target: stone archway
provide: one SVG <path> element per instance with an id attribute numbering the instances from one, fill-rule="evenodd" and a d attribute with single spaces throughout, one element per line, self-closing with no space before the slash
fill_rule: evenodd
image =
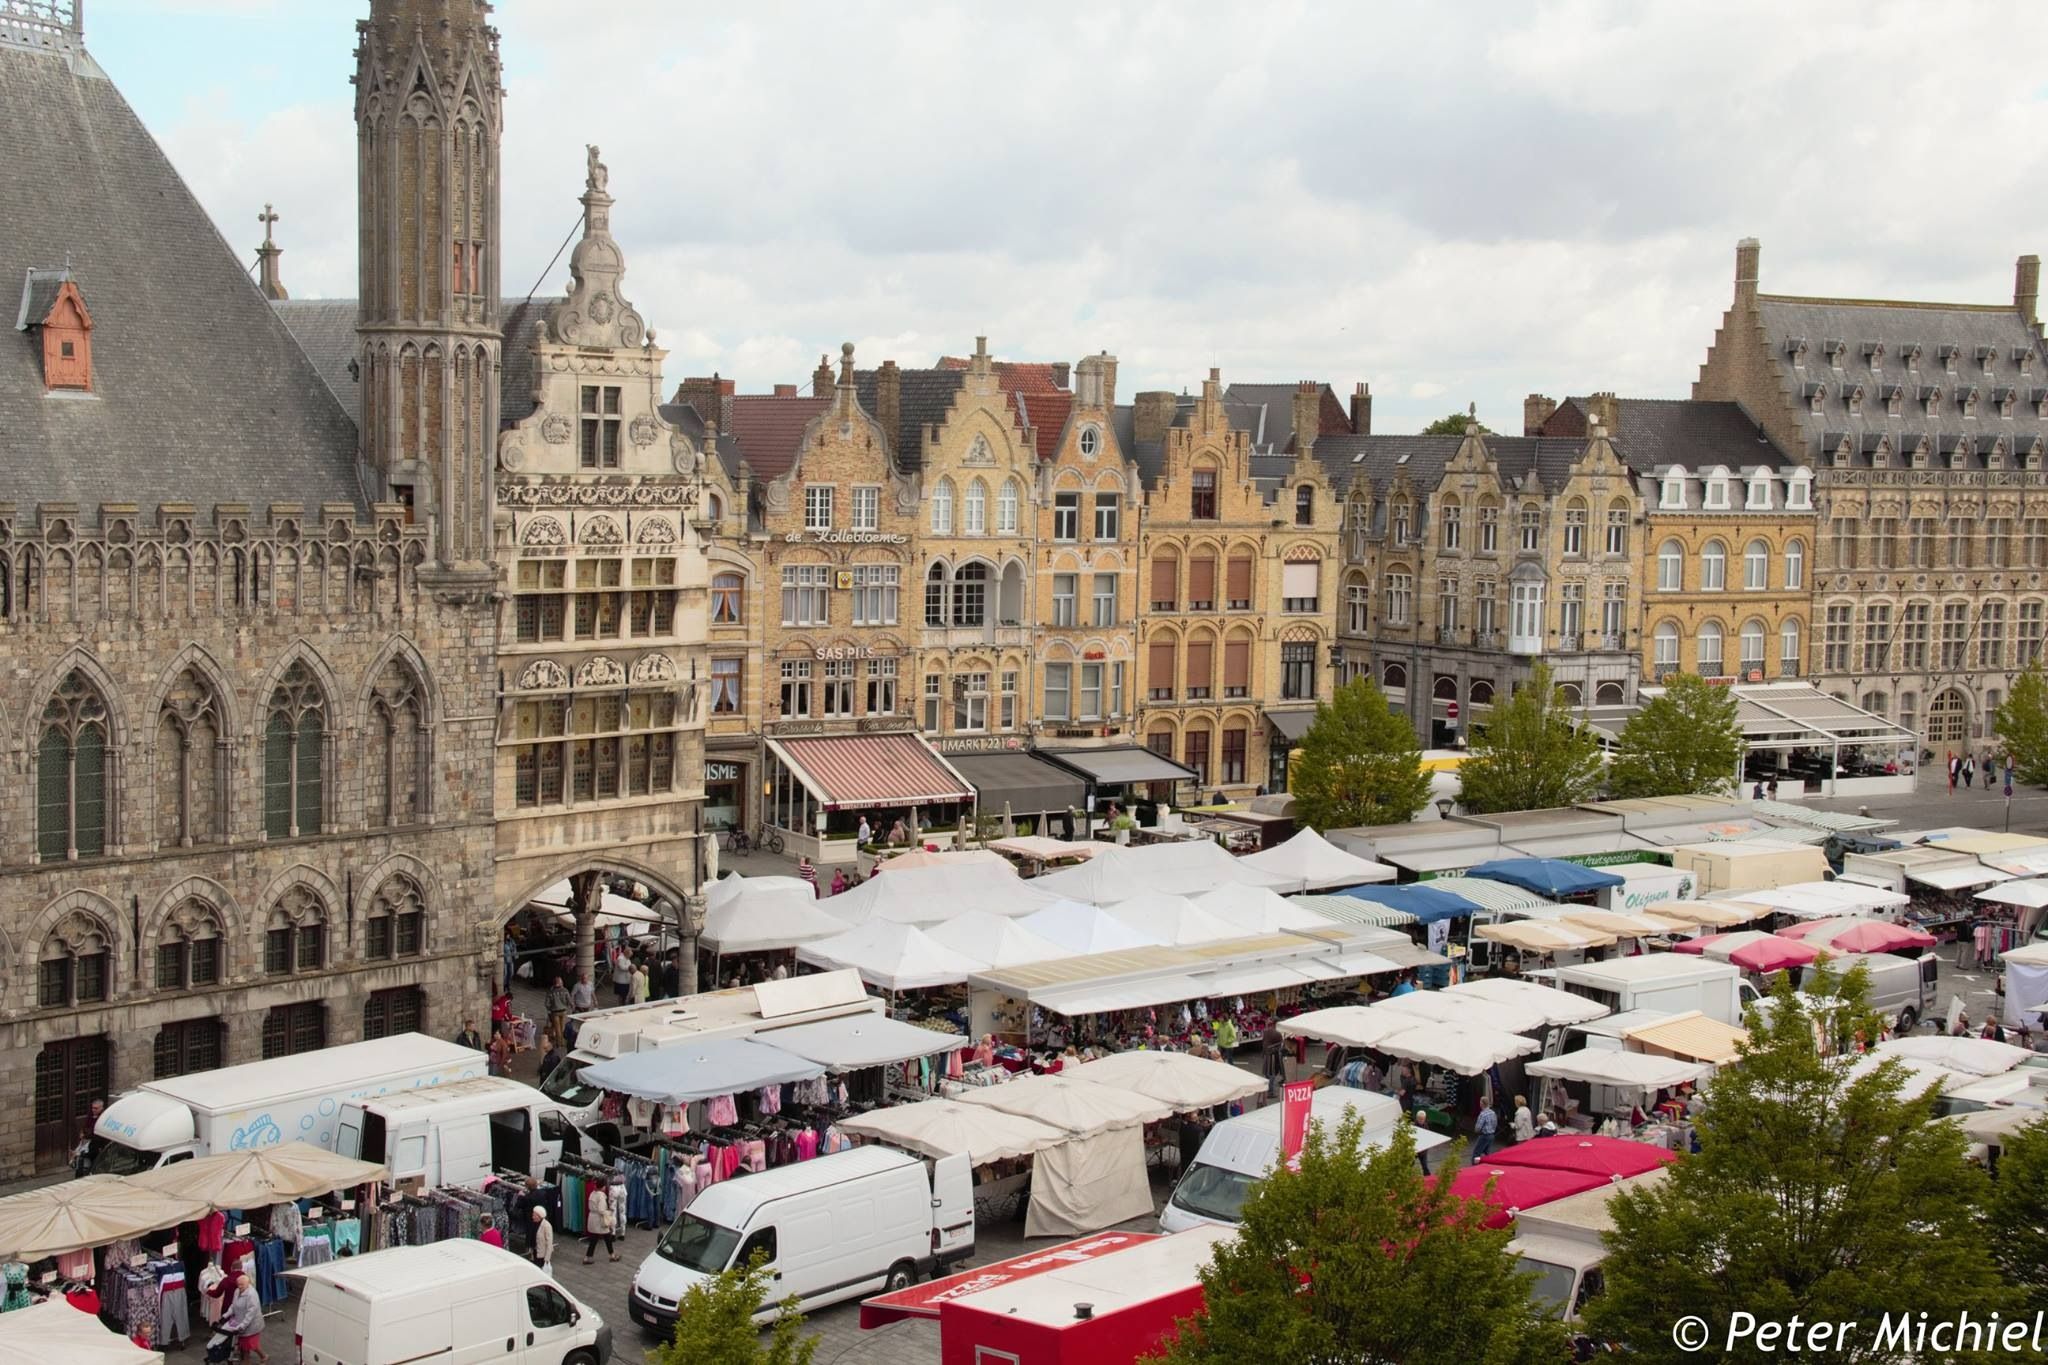
<path id="1" fill-rule="evenodd" d="M 595 959 L 597 932 L 609 897 L 631 902 L 645 911 L 647 924 L 661 927 L 680 942 L 678 995 L 689 995 L 696 991 L 695 938 L 703 926 L 704 897 L 685 891 L 679 879 L 629 858 L 588 854 L 559 860 L 537 874 L 530 863 L 517 870 L 518 881 L 508 881 L 506 868 L 500 867 L 500 894 L 495 916 L 489 923 L 490 951 L 500 953 L 505 927 L 522 911 L 534 905 L 566 908 L 572 918 L 576 973 L 588 973 L 593 985 L 603 989 Z M 639 911 L 618 907 L 626 917 L 638 918 Z M 559 902 L 550 894 L 567 884 Z"/>
<path id="2" fill-rule="evenodd" d="M 1926 737 L 1929 744 L 1962 743 L 1968 741 L 1971 711 L 1969 701 L 1959 689 L 1950 688 L 1937 695 L 1927 710 Z"/>

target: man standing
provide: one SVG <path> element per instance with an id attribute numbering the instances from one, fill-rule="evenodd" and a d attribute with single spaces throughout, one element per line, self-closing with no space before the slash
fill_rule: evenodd
<path id="1" fill-rule="evenodd" d="M 586 1012 L 595 1008 L 595 999 L 594 990 L 588 974 L 580 974 L 570 994 L 571 1000 L 571 1007 L 574 1012 Z"/>
<path id="2" fill-rule="evenodd" d="M 480 1032 L 475 1028 L 473 1019 L 465 1018 L 462 1029 L 453 1041 L 458 1046 L 481 1051 L 486 1047 Z"/>
<path id="3" fill-rule="evenodd" d="M 1471 1160 L 1475 1166 L 1488 1155 L 1493 1148 L 1498 1126 L 1498 1117 L 1491 1100 L 1483 1102 L 1477 1118 Z"/>
<path id="4" fill-rule="evenodd" d="M 547 1032 L 560 1036 L 573 1002 L 571 994 L 558 975 L 553 981 L 545 997 L 545 1008 L 547 1016 Z"/>
<path id="5" fill-rule="evenodd" d="M 612 982 L 617 1004 L 622 1005 L 629 1003 L 630 998 L 633 966 L 631 958 L 623 944 L 615 944 L 611 956 Z"/>

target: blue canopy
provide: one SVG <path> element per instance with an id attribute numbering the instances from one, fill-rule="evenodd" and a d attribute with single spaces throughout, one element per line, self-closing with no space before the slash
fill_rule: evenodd
<path id="1" fill-rule="evenodd" d="M 1494 860 L 1469 869 L 1468 876 L 1507 883 L 1553 899 L 1588 893 L 1623 884 L 1625 879 L 1617 875 L 1558 859 L 1526 857 Z"/>
<path id="2" fill-rule="evenodd" d="M 823 1066 L 776 1047 L 748 1039 L 713 1039 L 628 1054 L 582 1068 L 581 1079 L 593 1086 L 666 1105 L 676 1105 L 706 1098 L 819 1077 L 826 1073 Z"/>
<path id="3" fill-rule="evenodd" d="M 1333 894 L 1377 903 L 1412 915 L 1417 922 L 1427 924 L 1473 914 L 1480 907 L 1462 896 L 1416 884 L 1363 886 L 1346 888 Z"/>

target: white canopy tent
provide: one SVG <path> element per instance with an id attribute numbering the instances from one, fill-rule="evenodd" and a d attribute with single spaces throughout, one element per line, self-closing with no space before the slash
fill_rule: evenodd
<path id="1" fill-rule="evenodd" d="M 1376 1050 L 1442 1067 L 1461 1075 L 1477 1075 L 1499 1063 L 1543 1049 L 1540 1041 L 1502 1030 L 1469 1023 L 1451 1023 L 1417 1020 L 1411 1027 L 1387 1037 L 1376 1045 Z"/>
<path id="2" fill-rule="evenodd" d="M 776 877 L 753 879 L 728 878 L 713 884 L 714 891 L 706 896 L 710 906 L 700 940 L 703 946 L 718 954 L 733 954 L 786 948 L 846 932 L 846 922 L 824 911 L 809 884 L 795 878 Z M 737 883 L 736 889 L 712 900 L 718 888 Z"/>
<path id="3" fill-rule="evenodd" d="M 797 947 L 798 960 L 826 968 L 853 968 L 870 984 L 892 991 L 961 983 L 988 965 L 941 945 L 913 925 L 878 918 L 839 935 Z"/>
<path id="4" fill-rule="evenodd" d="M 2001 957 L 2006 987 L 2002 1019 L 2006 1024 L 2017 1027 L 2039 1028 L 2048 1016 L 2048 943 L 2037 942 L 2004 952 Z"/>
<path id="5" fill-rule="evenodd" d="M 1989 1039 L 1961 1037 L 1916 1035 L 1887 1040 L 1877 1044 L 1874 1051 L 1880 1054 L 1927 1062 L 1956 1071 L 1982 1076 L 1996 1075 L 2012 1070 L 2035 1055 L 2027 1049 Z"/>
<path id="6" fill-rule="evenodd" d="M 660 915 L 650 906 L 607 890 L 602 893 L 600 908 L 595 923 L 600 930 L 626 925 L 630 934 L 645 934 L 654 932 L 666 926 Z M 573 893 L 571 882 L 565 879 L 547 887 L 533 897 L 529 904 L 548 910 L 555 918 L 572 923 L 575 917 L 568 907 Z"/>
<path id="7" fill-rule="evenodd" d="M 846 1133 L 870 1137 L 931 1158 L 965 1153 L 977 1165 L 1027 1155 L 1065 1141 L 1069 1135 L 1058 1128 L 994 1108 L 941 1098 L 876 1109 L 842 1119 L 837 1126 Z"/>
<path id="8" fill-rule="evenodd" d="M 1469 996 L 1527 1006 L 1539 1010 L 1546 1025 L 1567 1025 L 1583 1023 L 1606 1016 L 1610 1011 L 1604 1004 L 1571 992 L 1529 981 L 1500 977 L 1471 980 L 1448 988 L 1444 994 Z"/>
<path id="9" fill-rule="evenodd" d="M 1073 956 L 1070 950 L 1024 927 L 1017 919 L 974 910 L 930 927 L 926 932 L 932 940 L 955 952 L 997 968 Z"/>
<path id="10" fill-rule="evenodd" d="M 1201 910 L 1237 925 L 1245 934 L 1265 934 L 1298 930 L 1325 930 L 1337 921 L 1305 905 L 1285 899 L 1270 889 L 1240 884 L 1225 884 L 1190 897 Z M 1352 901 L 1365 907 L 1370 902 Z"/>
<path id="11" fill-rule="evenodd" d="M 969 1041 L 960 1035 L 935 1031 L 877 1014 L 861 1014 L 775 1029 L 757 1036 L 762 1041 L 837 1073 L 909 1060 L 959 1049 Z"/>
<path id="12" fill-rule="evenodd" d="M 1182 1113 L 1231 1102 L 1267 1088 L 1262 1078 L 1234 1065 L 1178 1052 L 1155 1050 L 1136 1050 L 1112 1054 L 1066 1071 L 1075 1078 L 1148 1098 Z"/>
<path id="13" fill-rule="evenodd" d="M 1305 827 L 1282 844 L 1241 858 L 1240 863 L 1271 875 L 1289 879 L 1293 884 L 1286 888 L 1290 893 L 1394 881 L 1398 874 L 1394 867 L 1359 857 L 1328 843 L 1315 829 Z"/>
<path id="14" fill-rule="evenodd" d="M 811 884 L 798 877 L 774 875 L 758 876 L 746 876 L 736 873 L 730 873 L 713 881 L 704 891 L 708 909 L 715 909 L 737 898 L 757 895 L 770 890 L 800 892 L 814 900 L 817 893 Z"/>
<path id="15" fill-rule="evenodd" d="M 53 1296 L 43 1302 L 0 1315 L 0 1365 L 163 1365 L 165 1353 L 137 1345 L 129 1338 L 106 1327 L 93 1315 L 75 1308 L 63 1296 Z"/>
<path id="16" fill-rule="evenodd" d="M 1586 1049 L 1526 1063 L 1523 1070 L 1530 1075 L 1576 1080 L 1651 1092 L 1697 1081 L 1712 1069 L 1706 1065 L 1676 1058 L 1610 1049 Z"/>
<path id="17" fill-rule="evenodd" d="M 2031 877 L 2025 879 L 2015 880 L 1974 893 L 1975 899 L 2033 908 L 2048 906 L 2048 878 Z"/>
<path id="18" fill-rule="evenodd" d="M 1061 901 L 1021 918 L 1021 927 L 1065 948 L 1072 954 L 1082 955 L 1159 945 L 1158 940 L 1110 915 L 1095 905 L 1072 901 Z"/>
<path id="19" fill-rule="evenodd" d="M 1287 878 L 1268 875 L 1229 854 L 1211 840 L 1197 839 L 1133 847 L 1113 847 L 1083 865 L 1064 869 L 1034 880 L 1034 885 L 1083 902 L 1106 905 L 1154 891 L 1191 896 L 1224 884 L 1250 885 L 1277 891 L 1292 889 Z"/>
<path id="20" fill-rule="evenodd" d="M 1516 1033 L 1545 1028 L 1546 1016 L 1542 1010 L 1518 1002 L 1489 999 L 1473 995 L 1454 995 L 1447 991 L 1412 991 L 1376 1003 L 1368 1008 L 1412 1017 L 1416 1020 L 1461 1025 L 1471 1024 Z"/>
<path id="21" fill-rule="evenodd" d="M 1026 1076 L 958 1096 L 962 1104 L 988 1107 L 1035 1120 L 1081 1138 L 1115 1128 L 1139 1126 L 1162 1119 L 1174 1112 L 1171 1106 L 1137 1093 L 1058 1074 Z"/>
<path id="22" fill-rule="evenodd" d="M 1237 925 L 1201 909 L 1187 897 L 1155 891 L 1102 907 L 1106 913 L 1148 937 L 1153 942 L 1170 946 L 1182 946 L 1245 937 L 1247 932 Z"/>
<path id="23" fill-rule="evenodd" d="M 1729 898 L 1765 906 L 1801 919 L 1827 918 L 1873 912 L 1907 905 L 1911 898 L 1906 894 L 1861 883 L 1837 880 L 1799 883 L 1763 890 L 1732 893 Z"/>
<path id="24" fill-rule="evenodd" d="M 1305 1037 L 1349 1047 L 1379 1048 L 1385 1040 L 1415 1026 L 1415 1016 L 1377 1010 L 1371 1007 L 1346 1005 L 1308 1011 L 1281 1021 L 1277 1027 L 1284 1037 Z"/>
<path id="25" fill-rule="evenodd" d="M 818 903 L 832 915 L 857 926 L 875 918 L 919 925 L 942 922 L 968 909 L 1006 916 L 1025 915 L 1055 902 L 1059 897 L 1046 887 L 1049 877 L 1026 882 L 1009 863 L 998 858 L 994 863 L 944 864 L 898 868 L 887 866 L 860 885 Z"/>

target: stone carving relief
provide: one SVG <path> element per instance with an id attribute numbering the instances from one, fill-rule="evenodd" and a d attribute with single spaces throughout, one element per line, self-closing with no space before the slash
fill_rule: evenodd
<path id="1" fill-rule="evenodd" d="M 568 686 L 568 673 L 559 663 L 548 659 L 539 659 L 530 664 L 520 673 L 516 686 L 521 690 L 559 689 Z"/>
<path id="2" fill-rule="evenodd" d="M 645 448 L 653 444 L 659 433 L 659 427 L 653 416 L 643 413 L 634 418 L 629 427 L 629 436 L 635 446 Z"/>
<path id="3" fill-rule="evenodd" d="M 551 516 L 541 516 L 530 519 L 519 540 L 523 546 L 548 547 L 565 546 L 568 542 L 566 531 L 559 519 Z"/>
<path id="4" fill-rule="evenodd" d="M 678 676 L 675 662 L 665 653 L 653 653 L 643 656 L 634 663 L 631 672 L 631 680 L 636 683 L 672 681 Z"/>
<path id="5" fill-rule="evenodd" d="M 696 505 L 697 491 L 694 486 L 677 484 L 599 484 L 563 481 L 557 482 L 502 484 L 498 491 L 499 503 L 510 506 L 627 506 L 689 507 Z"/>
<path id="6" fill-rule="evenodd" d="M 672 523 L 663 518 L 648 518 L 640 521 L 635 537 L 636 543 L 644 545 L 673 544 L 677 541 L 677 533 Z"/>
<path id="7" fill-rule="evenodd" d="M 623 533 L 617 521 L 609 516 L 597 515 L 582 520 L 579 525 L 579 542 L 585 545 L 606 546 L 623 544 L 624 538 Z"/>
<path id="8" fill-rule="evenodd" d="M 515 441 L 508 441 L 500 448 L 499 459 L 500 467 L 510 472 L 518 473 L 525 467 L 526 457 L 522 445 Z"/>
<path id="9" fill-rule="evenodd" d="M 543 437 L 549 444 L 558 445 L 568 444 L 573 434 L 573 423 L 569 417 L 561 413 L 551 413 L 544 418 L 541 427 Z"/>
<path id="10" fill-rule="evenodd" d="M 111 950 L 113 944 L 105 926 L 95 917 L 81 910 L 73 910 L 64 917 L 52 931 L 46 943 L 46 955 L 49 949 L 56 949 L 72 955 L 83 956 Z"/>
<path id="11" fill-rule="evenodd" d="M 622 685 L 626 680 L 626 672 L 617 661 L 607 656 L 600 655 L 586 661 L 578 667 L 575 673 L 575 683 L 578 687 Z"/>

